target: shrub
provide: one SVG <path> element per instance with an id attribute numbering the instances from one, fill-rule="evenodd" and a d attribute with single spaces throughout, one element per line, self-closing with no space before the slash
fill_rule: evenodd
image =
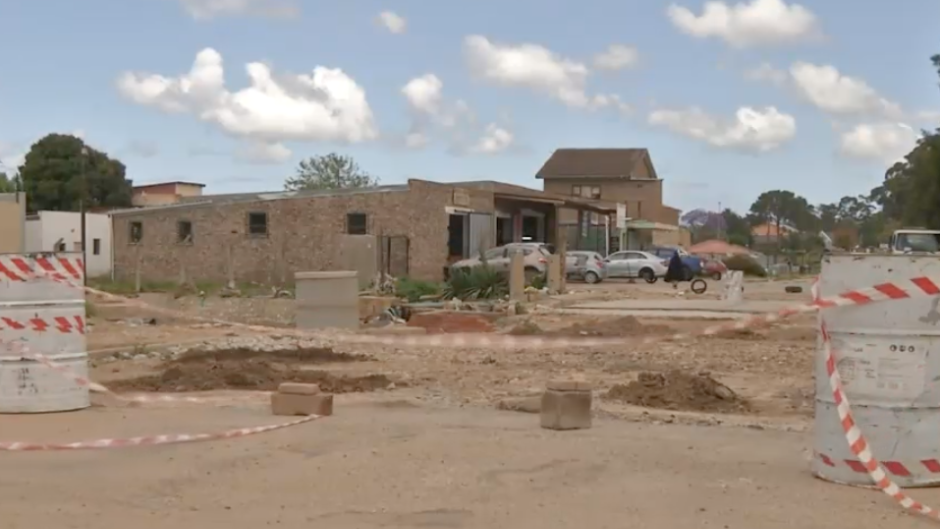
<path id="1" fill-rule="evenodd" d="M 765 277 L 767 276 L 767 270 L 751 257 L 746 255 L 735 255 L 722 260 L 730 271 L 742 271 L 746 276 Z"/>
<path id="2" fill-rule="evenodd" d="M 509 287 L 507 277 L 487 264 L 466 269 L 456 269 L 452 271 L 450 278 L 444 287 L 443 296 L 447 299 L 458 299 L 462 300 L 499 298 L 508 294 Z"/>
<path id="3" fill-rule="evenodd" d="M 412 279 L 405 277 L 397 280 L 396 287 L 396 292 L 398 296 L 404 298 L 410 302 L 416 302 L 425 296 L 431 296 L 440 294 L 441 289 L 439 284 L 432 282 Z"/>

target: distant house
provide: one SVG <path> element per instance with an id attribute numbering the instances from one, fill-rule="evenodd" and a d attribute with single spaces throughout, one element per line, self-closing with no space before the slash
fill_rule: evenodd
<path id="1" fill-rule="evenodd" d="M 0 231 L 0 253 L 22 253 L 25 249 L 26 194 L 21 192 L 13 193 L 0 193 L 0 223 L 3 227 Z"/>
<path id="2" fill-rule="evenodd" d="M 543 181 L 544 190 L 553 194 L 573 196 L 612 203 L 625 204 L 627 217 L 631 219 L 628 224 L 626 242 L 629 248 L 638 249 L 653 245 L 677 245 L 683 242 L 679 228 L 679 209 L 663 204 L 663 180 L 658 176 L 648 150 L 644 148 L 560 148 L 553 153 L 535 176 Z M 562 211 L 559 221 L 563 224 L 577 225 L 585 223 L 584 219 L 579 219 L 573 211 Z M 595 217 L 591 223 L 598 223 Z"/>
<path id="3" fill-rule="evenodd" d="M 181 201 L 181 199 L 201 196 L 205 184 L 189 182 L 174 181 L 168 182 L 140 185 L 132 187 L 132 205 L 136 207 L 142 207 L 159 206 L 175 204 Z"/>
<path id="4" fill-rule="evenodd" d="M 777 243 L 779 239 L 784 238 L 794 233 L 798 233 L 797 229 L 786 224 L 780 224 L 779 229 L 775 223 L 763 223 L 752 227 L 751 234 L 755 244 L 773 244 Z"/>
<path id="5" fill-rule="evenodd" d="M 25 231 L 25 252 L 82 252 L 81 223 L 81 213 L 66 211 L 40 211 L 27 217 Z M 110 274 L 112 253 L 111 236 L 111 219 L 108 214 L 86 213 L 86 224 L 85 228 L 87 249 L 85 267 L 86 273 L 90 278 Z"/>

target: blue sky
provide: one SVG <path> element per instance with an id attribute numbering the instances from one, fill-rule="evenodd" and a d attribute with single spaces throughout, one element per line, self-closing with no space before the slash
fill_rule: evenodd
<path id="1" fill-rule="evenodd" d="M 647 147 L 662 178 L 668 204 L 685 209 L 723 205 L 745 210 L 761 190 L 786 187 L 817 203 L 868 190 L 879 183 L 889 162 L 908 150 L 919 128 L 935 128 L 940 120 L 940 90 L 927 58 L 940 50 L 936 32 L 940 3 L 933 1 L 833 0 L 821 1 L 747 0 L 709 14 L 701 0 L 677 0 L 674 4 L 635 0 L 433 2 L 398 0 L 383 3 L 274 0 L 37 0 L 0 3 L 0 160 L 11 166 L 35 139 L 49 132 L 80 133 L 88 143 L 122 160 L 136 184 L 179 179 L 208 183 L 207 192 L 279 189 L 302 157 L 335 151 L 350 155 L 386 184 L 412 177 L 446 181 L 494 179 L 540 188 L 533 175 L 555 147 Z M 154 85 L 153 73 L 170 79 L 189 73 L 198 52 L 207 49 L 208 72 L 222 60 L 225 84 Z M 267 64 L 270 84 L 266 91 L 239 92 L 250 86 L 246 63 Z M 382 12 L 393 12 L 402 26 L 382 24 Z M 417 77 L 411 88 L 409 100 L 402 88 Z"/>

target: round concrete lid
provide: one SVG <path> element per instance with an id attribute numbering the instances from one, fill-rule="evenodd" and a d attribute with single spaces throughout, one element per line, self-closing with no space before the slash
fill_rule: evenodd
<path id="1" fill-rule="evenodd" d="M 299 272 L 295 273 L 295 280 L 333 279 L 358 278 L 358 272 L 354 271 L 319 271 L 317 272 Z"/>

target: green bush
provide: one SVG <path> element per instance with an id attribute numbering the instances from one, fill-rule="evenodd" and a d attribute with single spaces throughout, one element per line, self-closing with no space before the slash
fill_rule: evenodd
<path id="1" fill-rule="evenodd" d="M 444 287 L 443 294 L 444 298 L 449 299 L 471 300 L 476 299 L 490 299 L 501 298 L 509 293 L 508 277 L 486 264 L 465 269 L 454 269 L 448 281 Z"/>
<path id="2" fill-rule="evenodd" d="M 767 270 L 751 257 L 746 255 L 736 255 L 722 259 L 729 271 L 739 271 L 743 272 L 745 276 L 763 277 L 767 277 Z"/>
<path id="3" fill-rule="evenodd" d="M 413 279 L 405 277 L 397 280 L 396 287 L 396 292 L 398 296 L 404 298 L 410 302 L 416 302 L 425 296 L 432 296 L 440 294 L 441 288 L 438 283 Z"/>

